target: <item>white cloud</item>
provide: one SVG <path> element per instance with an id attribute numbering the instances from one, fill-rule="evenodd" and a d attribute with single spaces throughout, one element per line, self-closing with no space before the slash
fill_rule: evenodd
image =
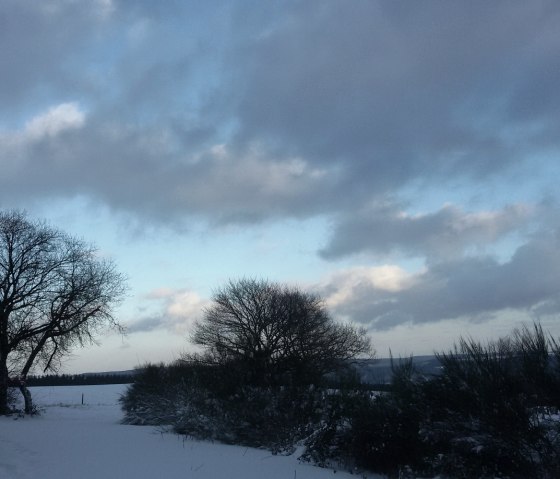
<path id="1" fill-rule="evenodd" d="M 186 290 L 179 290 L 174 292 L 172 296 L 170 296 L 166 305 L 165 314 L 171 318 L 175 324 L 175 330 L 186 332 L 194 322 L 197 319 L 202 315 L 204 307 L 208 304 L 208 301 L 204 299 L 195 292 Z"/>
<path id="2" fill-rule="evenodd" d="M 127 331 L 131 333 L 152 331 L 162 329 L 166 329 L 172 333 L 184 336 L 188 333 L 194 322 L 200 318 L 209 301 L 203 298 L 197 293 L 193 291 L 185 289 L 163 288 L 157 288 L 144 295 L 144 299 L 149 303 L 148 309 L 151 311 L 145 314 L 140 318 L 128 325 Z"/>
<path id="3" fill-rule="evenodd" d="M 53 165 L 58 164 L 59 166 L 65 164 L 60 148 L 56 148 L 49 153 L 47 148 L 42 147 L 41 142 L 56 142 L 62 133 L 81 129 L 85 125 L 86 115 L 76 102 L 69 102 L 56 105 L 30 119 L 21 129 L 0 129 L 0 154 L 3 159 L 3 178 L 0 178 L 0 183 L 4 182 L 1 189 L 7 191 L 7 185 L 17 185 L 16 190 L 21 187 L 34 171 L 44 184 L 50 183 L 46 179 L 53 170 Z M 36 187 L 31 190 L 40 191 Z M 37 155 L 39 149 L 41 154 Z M 52 152 L 56 152 L 52 157 Z M 8 192 L 7 196 L 11 196 Z"/>
<path id="4" fill-rule="evenodd" d="M 355 267 L 338 272 L 328 277 L 318 288 L 326 292 L 326 302 L 329 307 L 336 308 L 352 301 L 356 291 L 364 288 L 380 292 L 391 293 L 395 293 L 411 287 L 414 282 L 415 274 L 410 273 L 398 265 L 384 265 L 373 267 Z"/>
<path id="5" fill-rule="evenodd" d="M 557 286 L 560 280 L 560 261 L 557 254 L 560 238 L 557 230 L 552 232 L 542 231 L 517 248 L 509 260 L 501 262 L 490 256 L 467 257 L 429 264 L 425 270 L 408 274 L 397 267 L 385 267 L 380 270 L 363 268 L 358 268 L 334 275 L 322 284 L 321 291 L 335 315 L 364 324 L 375 330 L 391 329 L 400 324 L 421 324 L 461 318 L 476 323 L 485 322 L 502 313 L 516 311 L 524 314 L 527 319 L 534 317 L 550 318 L 560 313 L 560 297 Z"/>
<path id="6" fill-rule="evenodd" d="M 86 117 L 85 113 L 76 102 L 67 102 L 51 107 L 49 110 L 34 117 L 26 123 L 24 131 L 24 136 L 33 140 L 39 140 L 45 137 L 54 137 L 64 131 L 82 128 L 84 126 Z"/>

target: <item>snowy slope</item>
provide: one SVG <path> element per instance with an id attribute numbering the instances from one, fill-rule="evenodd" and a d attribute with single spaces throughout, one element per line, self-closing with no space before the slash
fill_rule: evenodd
<path id="1" fill-rule="evenodd" d="M 182 478 L 211 479 L 233 478 L 254 479 L 293 479 L 356 478 L 356 475 L 323 469 L 299 462 L 296 456 L 274 456 L 266 451 L 184 439 L 173 434 L 161 433 L 157 428 L 120 425 L 121 413 L 117 399 L 125 389 L 125 385 L 99 386 L 39 387 L 31 389 L 34 398 L 44 411 L 40 417 L 26 418 L 0 418 L 0 479 L 106 479 L 117 478 L 136 479 L 163 478 L 167 479 Z M 80 405 L 84 395 L 84 406 Z"/>

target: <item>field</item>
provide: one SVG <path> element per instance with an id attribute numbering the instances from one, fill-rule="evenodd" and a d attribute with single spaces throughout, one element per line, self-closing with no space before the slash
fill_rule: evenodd
<path id="1" fill-rule="evenodd" d="M 296 479 L 357 478 L 355 474 L 318 468 L 298 461 L 298 453 L 288 456 L 275 456 L 264 450 L 245 448 L 187 439 L 152 427 L 123 425 L 118 422 L 123 417 L 117 400 L 127 386 L 122 385 L 35 387 L 31 389 L 35 401 L 41 410 L 41 416 L 20 418 L 12 417 L 0 417 L 0 479 L 105 479 L 120 478 L 141 479 L 162 478 L 166 479 L 183 478 L 210 479 L 240 478 L 247 479 Z M 377 478 L 381 476 L 369 475 L 357 477 Z"/>

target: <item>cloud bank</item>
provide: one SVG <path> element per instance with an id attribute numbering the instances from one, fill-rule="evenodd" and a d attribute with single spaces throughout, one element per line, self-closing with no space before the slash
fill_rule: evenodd
<path id="1" fill-rule="evenodd" d="M 322 286 L 337 314 L 383 329 L 392 325 L 462 317 L 479 318 L 512 308 L 530 313 L 558 310 L 555 289 L 560 272 L 556 259 L 558 233 L 550 218 L 558 215 L 556 185 L 560 137 L 560 6 L 556 1 L 462 2 L 301 1 L 292 0 L 279 5 L 267 2 L 135 2 L 101 0 L 82 4 L 59 0 L 24 2 L 9 0 L 0 5 L 0 62 L 2 69 L 0 132 L 0 205 L 17 205 L 83 195 L 141 223 L 172 226 L 197 219 L 212 227 L 266 224 L 291 219 L 304 221 L 324 216 L 331 223 L 330 234 L 316 250 L 322 259 L 335 264 L 361 257 L 364 264 L 344 269 Z M 173 328 L 183 311 L 203 301 L 178 292 L 160 300 Z M 140 331 L 167 324 L 160 313 L 140 320 L 130 329 Z M 402 266 L 411 257 L 423 264 L 419 271 Z M 546 209 L 538 207 L 546 196 L 550 202 Z M 436 203 L 424 204 L 425 197 L 438 198 Z"/>

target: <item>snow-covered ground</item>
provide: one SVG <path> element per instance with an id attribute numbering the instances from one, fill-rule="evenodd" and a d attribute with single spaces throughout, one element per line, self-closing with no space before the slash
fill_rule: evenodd
<path id="1" fill-rule="evenodd" d="M 39 417 L 12 418 L 0 417 L 0 479 L 111 479 L 115 478 L 138 479 L 180 478 L 211 479 L 239 478 L 248 479 L 347 479 L 357 477 L 348 473 L 318 468 L 298 461 L 297 454 L 290 456 L 274 456 L 267 451 L 185 439 L 173 434 L 163 433 L 155 427 L 119 425 L 122 414 L 117 400 L 127 386 L 119 385 L 99 386 L 40 387 L 32 388 L 33 399 L 43 412 Z M 378 478 L 381 476 L 369 475 L 359 477 Z"/>

